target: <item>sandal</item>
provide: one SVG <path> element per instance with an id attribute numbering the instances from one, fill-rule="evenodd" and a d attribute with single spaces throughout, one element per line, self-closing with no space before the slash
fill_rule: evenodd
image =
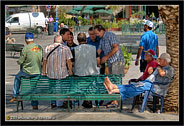
<path id="1" fill-rule="evenodd" d="M 118 108 L 118 105 L 116 104 L 110 104 L 105 107 L 109 108 Z"/>

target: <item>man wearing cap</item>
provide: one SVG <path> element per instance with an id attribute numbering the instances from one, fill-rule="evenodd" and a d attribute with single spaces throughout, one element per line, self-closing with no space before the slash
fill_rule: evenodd
<path id="1" fill-rule="evenodd" d="M 155 54 L 155 52 L 153 50 L 149 49 L 148 50 L 143 52 L 145 52 L 145 59 L 147 63 L 146 69 L 145 70 L 143 74 L 140 78 L 136 79 L 131 79 L 129 82 L 129 83 L 134 82 L 142 81 L 148 78 L 153 72 L 159 64 L 157 62 L 154 58 Z"/>
<path id="2" fill-rule="evenodd" d="M 152 82 L 157 83 L 159 83 L 159 85 L 154 85 L 154 87 L 152 91 L 158 94 L 165 96 L 167 92 L 169 85 L 173 79 L 174 75 L 174 69 L 169 64 L 171 60 L 170 55 L 167 53 L 162 53 L 160 57 L 160 66 L 158 66 L 154 72 L 144 81 L 141 81 L 137 83 L 132 83 L 128 85 L 116 85 L 112 84 L 108 77 L 106 77 L 104 81 L 104 85 L 107 90 L 109 94 L 116 93 L 120 93 L 122 97 L 122 100 L 128 99 L 128 98 L 136 96 L 142 93 L 147 90 L 150 90 L 151 88 Z"/>
<path id="3" fill-rule="evenodd" d="M 145 24 L 144 22 L 144 29 L 145 33 L 141 36 L 141 41 L 140 39 L 139 47 L 137 55 L 135 64 L 136 66 L 139 65 L 139 59 L 141 55 L 140 66 L 140 71 L 143 72 L 144 72 L 147 65 L 147 61 L 146 63 L 144 56 L 145 54 L 144 50 L 145 51 L 149 49 L 152 49 L 155 53 L 154 57 L 156 60 L 159 55 L 158 39 L 158 38 L 156 34 L 152 32 L 153 24 L 153 22 L 152 22 L 148 20 L 147 20 Z"/>
<path id="4" fill-rule="evenodd" d="M 11 102 L 15 101 L 15 99 L 19 93 L 20 83 L 20 78 L 23 77 L 34 77 L 40 75 L 41 71 L 42 55 L 43 50 L 41 46 L 34 43 L 33 36 L 33 34 L 31 33 L 26 33 L 25 36 L 25 41 L 27 45 L 27 46 L 24 47 L 22 51 L 22 55 L 20 57 L 17 62 L 20 66 L 21 64 L 21 69 L 19 73 L 15 76 L 14 83 L 13 94 L 13 98 L 9 101 Z M 38 102 L 36 101 L 32 101 L 31 103 L 33 107 L 33 109 L 38 109 Z"/>

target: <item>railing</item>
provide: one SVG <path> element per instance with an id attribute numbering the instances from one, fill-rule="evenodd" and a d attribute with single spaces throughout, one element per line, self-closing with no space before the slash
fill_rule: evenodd
<path id="1" fill-rule="evenodd" d="M 87 33 L 89 28 L 93 26 L 91 25 L 86 25 L 84 26 L 74 26 L 74 34 L 81 33 L 82 32 Z"/>
<path id="2" fill-rule="evenodd" d="M 140 33 L 144 32 L 144 24 L 139 23 L 137 24 L 123 24 L 122 27 L 122 33 Z M 152 28 L 153 32 L 155 32 L 157 34 L 165 34 L 165 28 L 163 23 L 161 24 L 156 25 L 158 24 L 154 24 L 153 29 Z"/>

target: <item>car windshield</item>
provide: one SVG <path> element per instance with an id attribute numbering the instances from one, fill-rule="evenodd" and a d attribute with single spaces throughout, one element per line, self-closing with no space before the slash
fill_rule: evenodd
<path id="1" fill-rule="evenodd" d="M 11 17 L 10 15 L 9 17 L 7 17 L 5 21 L 7 22 Z"/>

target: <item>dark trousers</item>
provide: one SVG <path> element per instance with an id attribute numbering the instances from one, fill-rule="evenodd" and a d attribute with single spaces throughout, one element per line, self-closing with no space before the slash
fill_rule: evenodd
<path id="1" fill-rule="evenodd" d="M 143 59 L 141 59 L 140 62 L 140 72 L 144 72 L 146 68 L 147 64 L 147 61 Z"/>

